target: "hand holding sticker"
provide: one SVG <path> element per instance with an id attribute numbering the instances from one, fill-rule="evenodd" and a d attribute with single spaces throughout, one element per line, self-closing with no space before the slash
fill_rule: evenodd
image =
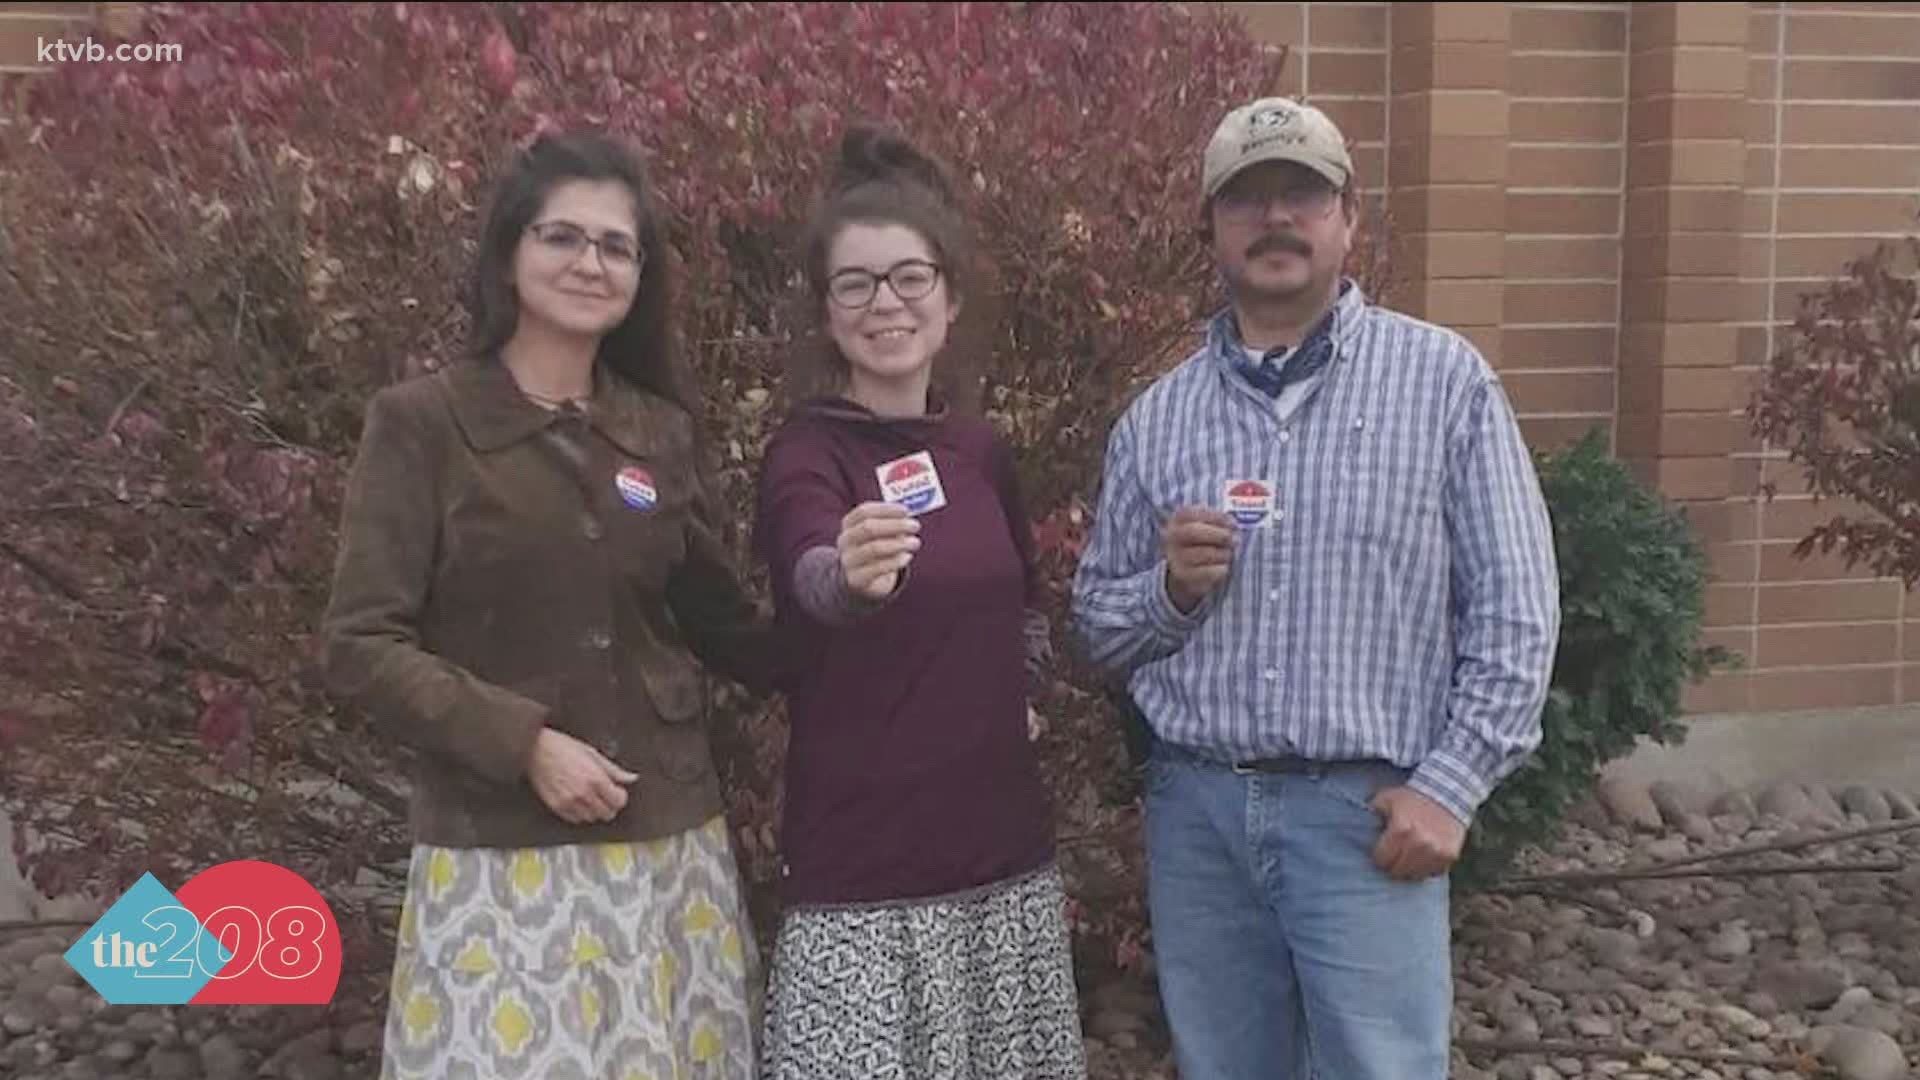
<path id="1" fill-rule="evenodd" d="M 900 575 L 911 561 L 920 544 L 918 534 L 920 525 L 905 507 L 887 502 L 870 502 L 859 505 L 843 519 L 837 542 L 842 572 L 850 588 L 857 594 L 870 600 L 880 600 L 891 594 L 898 585 Z"/>

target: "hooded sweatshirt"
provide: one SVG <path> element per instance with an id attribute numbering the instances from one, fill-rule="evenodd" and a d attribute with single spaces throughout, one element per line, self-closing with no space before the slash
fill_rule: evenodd
<path id="1" fill-rule="evenodd" d="M 1027 734 L 1029 660 L 1038 582 L 1010 453 L 984 420 L 937 411 L 925 417 L 889 420 L 843 398 L 803 405 L 774 435 L 763 461 L 754 544 L 770 568 L 779 629 L 798 662 L 787 690 L 790 726 L 782 833 L 782 894 L 789 904 L 865 903 L 931 898 L 990 884 L 1039 868 L 1052 858 L 1051 808 Z M 854 597 L 840 572 L 836 544 L 842 521 L 860 503 L 883 500 L 882 471 L 897 478 L 895 498 L 920 502 L 921 545 L 892 595 L 877 603 Z M 937 494 L 922 467 L 928 463 L 937 479 Z"/>

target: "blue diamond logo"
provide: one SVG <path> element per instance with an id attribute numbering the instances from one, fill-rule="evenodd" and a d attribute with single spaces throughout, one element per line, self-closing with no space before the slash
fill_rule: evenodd
<path id="1" fill-rule="evenodd" d="M 234 954 L 216 939 L 203 934 L 201 921 L 150 873 L 145 874 L 65 954 L 66 961 L 111 1005 L 187 1005 Z"/>

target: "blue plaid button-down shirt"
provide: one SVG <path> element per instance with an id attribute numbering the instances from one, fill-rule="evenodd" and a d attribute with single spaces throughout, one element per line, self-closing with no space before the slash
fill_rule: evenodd
<path id="1" fill-rule="evenodd" d="M 1159 738 L 1224 760 L 1290 755 L 1326 760 L 1380 758 L 1412 771 L 1409 784 L 1468 822 L 1495 786 L 1535 749 L 1559 631 L 1558 579 L 1551 527 L 1530 456 L 1496 375 L 1472 346 L 1453 332 L 1371 305 L 1357 287 L 1348 287 L 1327 325 L 1328 359 L 1287 409 L 1254 384 L 1229 311 L 1214 319 L 1203 348 L 1145 392 L 1121 417 L 1110 438 L 1093 533 L 1074 582 L 1073 621 L 1084 652 L 1104 674 L 1122 676 Z M 1257 480 L 1272 494 L 1264 523 L 1237 527 L 1231 576 L 1194 613 L 1181 614 L 1167 595 L 1160 529 L 1179 506 L 1223 508 L 1229 483 Z"/>

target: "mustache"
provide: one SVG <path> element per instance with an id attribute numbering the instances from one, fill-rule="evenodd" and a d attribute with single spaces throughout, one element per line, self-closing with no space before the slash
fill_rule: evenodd
<path id="1" fill-rule="evenodd" d="M 1275 233 L 1264 236 L 1249 247 L 1247 251 L 1247 258 L 1258 258 L 1270 252 L 1291 252 L 1304 258 L 1312 256 L 1312 247 L 1303 239 L 1292 233 Z"/>

